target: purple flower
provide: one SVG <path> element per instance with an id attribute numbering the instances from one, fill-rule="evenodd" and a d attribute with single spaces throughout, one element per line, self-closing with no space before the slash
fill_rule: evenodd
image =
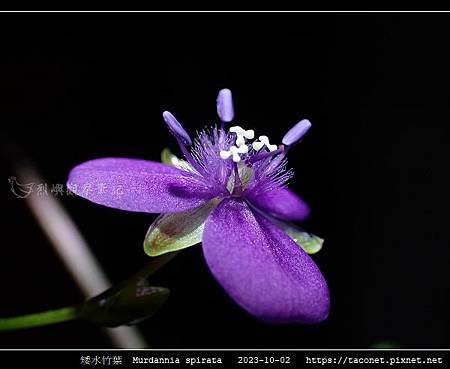
<path id="1" fill-rule="evenodd" d="M 176 139 L 184 156 L 183 160 L 164 150 L 162 157 L 164 163 L 122 158 L 106 158 L 89 161 L 74 168 L 69 175 L 68 186 L 73 192 L 95 203 L 124 210 L 160 214 L 148 231 L 144 243 L 145 252 L 154 256 L 188 247 L 201 242 L 205 259 L 212 273 L 227 292 L 240 306 L 260 319 L 275 322 L 317 323 L 325 319 L 329 311 L 329 294 L 326 282 L 320 271 L 308 254 L 320 250 L 323 240 L 294 226 L 290 221 L 301 221 L 309 215 L 309 209 L 305 202 L 284 185 L 294 175 L 286 167 L 286 155 L 292 145 L 299 141 L 310 127 L 309 121 L 303 119 L 287 133 L 279 146 L 273 144 L 266 135 L 255 137 L 254 131 L 235 126 L 224 128 L 234 117 L 231 92 L 226 89 L 219 92 L 217 108 L 221 123 L 220 127 L 213 127 L 200 132 L 194 141 L 171 113 L 164 111 L 163 116 L 169 130 Z"/>

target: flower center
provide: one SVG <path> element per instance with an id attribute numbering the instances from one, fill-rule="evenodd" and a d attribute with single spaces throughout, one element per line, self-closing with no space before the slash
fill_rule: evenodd
<path id="1" fill-rule="evenodd" d="M 255 136 L 254 130 L 246 130 L 239 126 L 233 126 L 228 129 L 231 134 L 235 134 L 235 145 L 233 145 L 227 150 L 221 150 L 219 155 L 222 160 L 227 160 L 231 159 L 234 163 L 232 175 L 228 178 L 227 187 L 228 191 L 233 195 L 237 196 L 241 194 L 250 181 L 253 176 L 252 164 L 260 160 L 283 153 L 283 144 L 280 151 L 277 145 L 271 144 L 268 136 L 261 136 L 252 143 L 247 143 L 247 140 L 252 140 Z"/>
<path id="2" fill-rule="evenodd" d="M 284 135 L 281 145 L 271 144 L 269 138 L 263 135 L 255 139 L 255 132 L 238 126 L 231 126 L 227 134 L 224 127 L 234 119 L 234 109 L 231 91 L 227 89 L 222 89 L 217 98 L 217 112 L 221 121 L 220 128 L 214 128 L 210 131 L 201 131 L 194 142 L 179 121 L 168 110 L 163 113 L 164 120 L 169 130 L 176 139 L 184 156 L 186 162 L 182 161 L 177 165 L 200 177 L 212 186 L 225 185 L 232 196 L 240 196 L 244 189 L 263 191 L 270 191 L 277 187 L 282 185 L 292 176 L 292 172 L 286 169 L 286 155 L 293 145 L 299 143 L 312 124 L 306 119 L 302 120 L 295 125 Z"/>
<path id="3" fill-rule="evenodd" d="M 225 160 L 231 157 L 232 157 L 232 159 L 235 163 L 239 163 L 241 160 L 241 158 L 239 154 L 244 154 L 248 153 L 249 150 L 247 145 L 243 144 L 238 147 L 234 146 L 231 146 L 229 150 L 225 151 L 225 150 L 220 151 L 220 155 L 221 159 Z"/>
<path id="4" fill-rule="evenodd" d="M 226 160 L 230 158 L 236 163 L 240 162 L 242 158 L 240 154 L 249 154 L 249 147 L 246 143 L 246 140 L 250 140 L 255 137 L 254 130 L 246 130 L 239 126 L 232 126 L 229 130 L 230 133 L 236 134 L 235 145 L 231 146 L 228 150 L 220 150 L 220 156 L 222 160 Z M 254 154 L 259 151 L 266 147 L 269 152 L 274 152 L 278 149 L 277 145 L 270 144 L 270 139 L 266 136 L 259 136 L 258 140 L 255 140 L 251 145 L 253 152 L 246 156 L 255 156 Z"/>
<path id="5" fill-rule="evenodd" d="M 238 126 L 234 126 L 229 129 L 230 133 L 236 134 L 235 145 L 231 146 L 229 150 L 223 150 L 220 152 L 220 156 L 224 161 L 232 157 L 233 161 L 237 163 L 241 161 L 241 157 L 239 154 L 249 154 L 249 147 L 246 143 L 246 140 L 250 140 L 255 137 L 254 130 L 246 130 Z M 258 140 L 255 140 L 251 145 L 252 151 L 249 156 L 254 156 L 255 153 L 260 151 L 265 147 L 270 152 L 274 152 L 278 149 L 277 145 L 270 144 L 270 139 L 266 136 L 259 136 Z"/>
<path id="6" fill-rule="evenodd" d="M 252 179 L 254 175 L 253 169 L 249 167 L 243 163 L 239 163 L 237 166 L 238 173 L 238 177 L 241 183 L 241 189 L 243 192 L 248 185 Z M 237 194 L 235 190 L 234 192 L 235 186 L 236 176 L 234 170 L 233 173 L 229 176 L 227 184 L 227 189 L 231 195 L 232 194 L 238 195 Z"/>

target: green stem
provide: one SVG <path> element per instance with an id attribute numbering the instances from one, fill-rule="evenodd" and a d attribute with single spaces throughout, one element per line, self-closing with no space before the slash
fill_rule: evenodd
<path id="1" fill-rule="evenodd" d="M 78 308 L 74 306 L 71 306 L 63 308 L 36 313 L 19 316 L 15 317 L 5 318 L 0 318 L 0 331 L 6 331 L 23 329 L 47 325 L 73 320 L 77 319 L 79 315 L 78 312 Z"/>
<path id="2" fill-rule="evenodd" d="M 5 318 L 0 318 L 0 332 L 30 328 L 49 325 L 77 319 L 86 319 L 86 314 L 88 315 L 92 312 L 84 307 L 98 303 L 102 303 L 101 301 L 119 292 L 129 284 L 135 284 L 142 279 L 146 279 L 161 268 L 178 254 L 178 250 L 155 258 L 144 268 L 131 277 L 108 290 L 80 305 L 71 306 L 53 310 L 13 317 Z"/>

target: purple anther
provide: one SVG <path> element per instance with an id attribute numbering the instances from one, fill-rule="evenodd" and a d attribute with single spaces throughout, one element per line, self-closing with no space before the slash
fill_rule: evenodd
<path id="1" fill-rule="evenodd" d="M 291 128 L 284 136 L 282 140 L 282 143 L 287 146 L 290 146 L 298 142 L 306 133 L 309 129 L 310 129 L 311 125 L 310 121 L 306 119 L 303 119 Z"/>
<path id="2" fill-rule="evenodd" d="M 234 109 L 233 105 L 232 94 L 229 89 L 223 89 L 219 91 L 217 99 L 217 111 L 218 115 L 222 122 L 231 122 L 234 117 Z"/>
<path id="3" fill-rule="evenodd" d="M 192 141 L 189 135 L 185 130 L 177 119 L 169 112 L 164 110 L 163 115 L 164 121 L 165 121 L 170 132 L 179 140 L 186 146 L 190 146 L 192 145 Z"/>

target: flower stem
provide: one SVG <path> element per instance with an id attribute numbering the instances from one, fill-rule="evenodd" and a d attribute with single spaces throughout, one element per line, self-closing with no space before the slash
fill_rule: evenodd
<path id="1" fill-rule="evenodd" d="M 62 322 L 74 320 L 79 317 L 79 310 L 75 305 L 63 308 L 36 313 L 13 317 L 5 318 L 0 318 L 0 331 L 7 331 L 23 329 L 54 324 Z"/>
<path id="2" fill-rule="evenodd" d="M 0 318 L 0 332 L 18 330 L 49 325 L 79 319 L 86 319 L 86 311 L 84 308 L 85 304 L 91 301 L 103 300 L 124 288 L 130 283 L 134 285 L 137 281 L 147 278 L 161 268 L 178 254 L 178 251 L 166 254 L 153 259 L 147 266 L 129 278 L 88 301 L 84 304 L 69 306 L 58 309 L 12 317 L 4 318 Z"/>
<path id="3" fill-rule="evenodd" d="M 12 317 L 4 318 L 0 318 L 0 332 L 5 331 L 10 331 L 30 328 L 44 326 L 69 321 L 79 319 L 86 319 L 85 312 L 83 309 L 83 304 L 65 307 L 58 309 Z M 101 299 L 114 293 L 110 291 L 118 291 L 126 287 L 126 285 L 137 280 L 148 277 L 157 271 L 178 254 L 178 252 L 172 252 L 153 259 L 148 265 L 136 274 L 92 299 Z"/>

